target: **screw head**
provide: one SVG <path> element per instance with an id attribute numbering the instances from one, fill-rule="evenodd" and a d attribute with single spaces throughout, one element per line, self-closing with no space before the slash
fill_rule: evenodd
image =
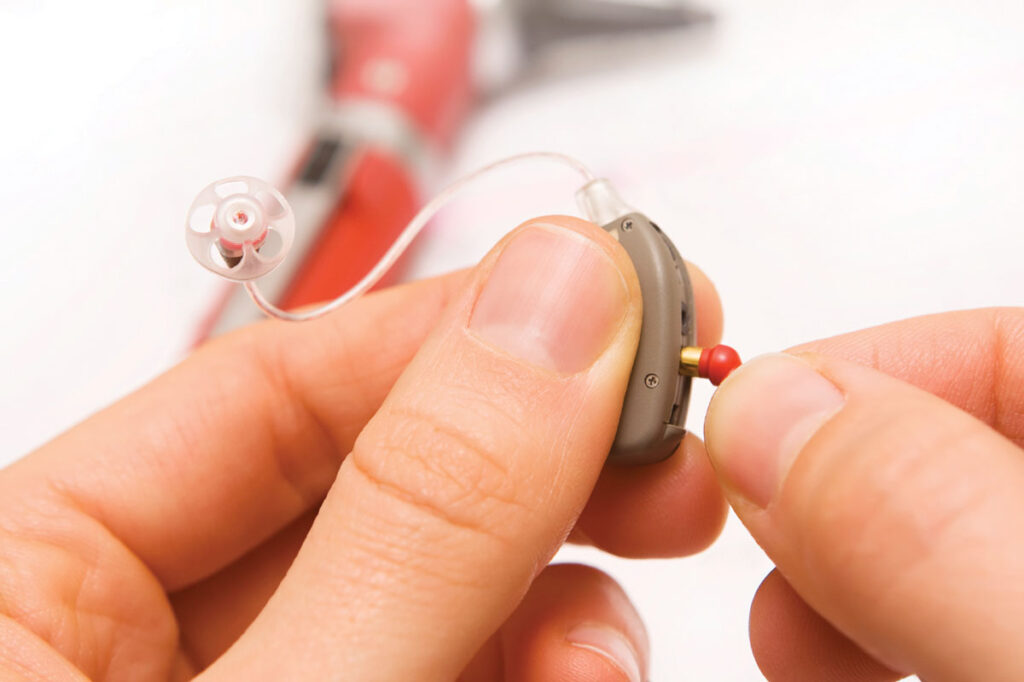
<path id="1" fill-rule="evenodd" d="M 660 380 L 657 374 L 652 373 L 645 375 L 644 381 L 645 385 L 649 388 L 656 388 L 660 384 Z"/>
<path id="2" fill-rule="evenodd" d="M 622 222 L 621 227 L 622 230 L 627 231 L 631 230 L 633 226 L 633 221 L 628 219 Z"/>

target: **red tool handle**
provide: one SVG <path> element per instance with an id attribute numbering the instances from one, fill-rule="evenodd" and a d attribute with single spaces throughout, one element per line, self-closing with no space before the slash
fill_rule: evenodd
<path id="1" fill-rule="evenodd" d="M 474 19 L 468 0 L 330 0 L 329 14 L 334 68 L 329 92 L 338 110 L 330 114 L 343 124 L 341 140 L 332 127 L 319 132 L 299 163 L 295 182 L 328 183 L 324 189 L 337 182 L 336 204 L 330 208 L 331 192 L 324 193 L 325 205 L 317 224 L 299 224 L 297 229 L 318 231 L 310 249 L 292 255 L 299 266 L 273 298 L 278 305 L 289 308 L 331 300 L 362 278 L 379 260 L 414 215 L 420 203 L 416 173 L 417 154 L 443 149 L 451 140 L 471 101 L 471 60 Z M 200 339 L 259 318 L 259 314 L 238 287 L 233 287 L 202 324 Z M 325 158 L 338 158 L 339 145 L 352 164 L 345 172 L 322 175 L 311 180 L 306 174 L 315 169 L 325 140 L 332 150 Z M 340 120 L 355 108 L 363 111 L 358 120 Z M 386 139 L 396 125 L 402 130 L 402 140 Z M 395 271 L 384 282 L 395 279 Z"/>
<path id="2" fill-rule="evenodd" d="M 330 15 L 335 68 L 331 91 L 333 97 L 340 101 L 351 99 L 371 100 L 391 105 L 408 116 L 428 139 L 437 145 L 444 145 L 450 141 L 470 105 L 471 97 L 471 60 L 474 29 L 474 16 L 467 0 L 333 0 Z"/>
<path id="3" fill-rule="evenodd" d="M 356 283 L 377 263 L 418 209 L 418 198 L 408 171 L 397 158 L 371 151 L 360 156 L 348 183 L 342 200 L 322 228 L 315 247 L 308 255 L 278 304 L 286 309 L 322 302 L 333 298 Z M 400 262 L 381 283 L 386 285 L 402 267 Z"/>
<path id="4" fill-rule="evenodd" d="M 337 102 L 369 101 L 396 109 L 423 139 L 425 146 L 440 147 L 449 142 L 470 103 L 470 62 L 473 16 L 466 0 L 345 0 L 333 3 L 330 15 L 335 65 L 330 94 Z M 419 203 L 411 168 L 405 165 L 406 160 L 371 149 L 359 157 L 338 206 L 322 230 L 318 243 L 289 287 L 281 304 L 289 308 L 331 299 L 355 283 L 374 266 L 415 213 Z"/>

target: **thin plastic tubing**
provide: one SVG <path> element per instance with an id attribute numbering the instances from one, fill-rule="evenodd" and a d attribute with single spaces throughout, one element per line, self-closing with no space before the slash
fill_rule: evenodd
<path id="1" fill-rule="evenodd" d="M 583 163 L 567 155 L 554 152 L 529 152 L 505 158 L 487 165 L 449 185 L 426 204 L 413 218 L 377 264 L 357 283 L 330 302 L 314 309 L 300 312 L 285 311 L 266 299 L 259 289 L 256 281 L 245 282 L 244 287 L 256 306 L 269 317 L 295 322 L 312 320 L 323 316 L 337 309 L 368 291 L 386 274 L 426 225 L 453 197 L 470 184 L 493 171 L 524 161 L 537 160 L 553 161 L 568 166 L 580 174 L 587 184 L 595 179 Z"/>

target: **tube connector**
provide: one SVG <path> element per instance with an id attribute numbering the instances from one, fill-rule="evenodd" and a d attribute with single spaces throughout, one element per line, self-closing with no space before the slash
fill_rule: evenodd
<path id="1" fill-rule="evenodd" d="M 576 201 L 582 213 L 591 221 L 600 226 L 608 225 L 627 215 L 636 211 L 623 200 L 608 179 L 600 178 L 589 182 L 579 189 L 576 194 Z"/>

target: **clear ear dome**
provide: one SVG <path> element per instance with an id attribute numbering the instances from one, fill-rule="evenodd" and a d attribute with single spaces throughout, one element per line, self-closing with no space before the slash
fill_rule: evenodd
<path id="1" fill-rule="evenodd" d="M 197 196 L 189 210 L 186 223 L 186 241 L 190 252 L 199 263 L 216 274 L 235 281 L 248 281 L 257 279 L 271 272 L 286 256 L 293 242 L 295 227 L 294 215 L 284 196 L 269 183 L 253 177 L 237 176 L 216 181 L 202 190 Z"/>

